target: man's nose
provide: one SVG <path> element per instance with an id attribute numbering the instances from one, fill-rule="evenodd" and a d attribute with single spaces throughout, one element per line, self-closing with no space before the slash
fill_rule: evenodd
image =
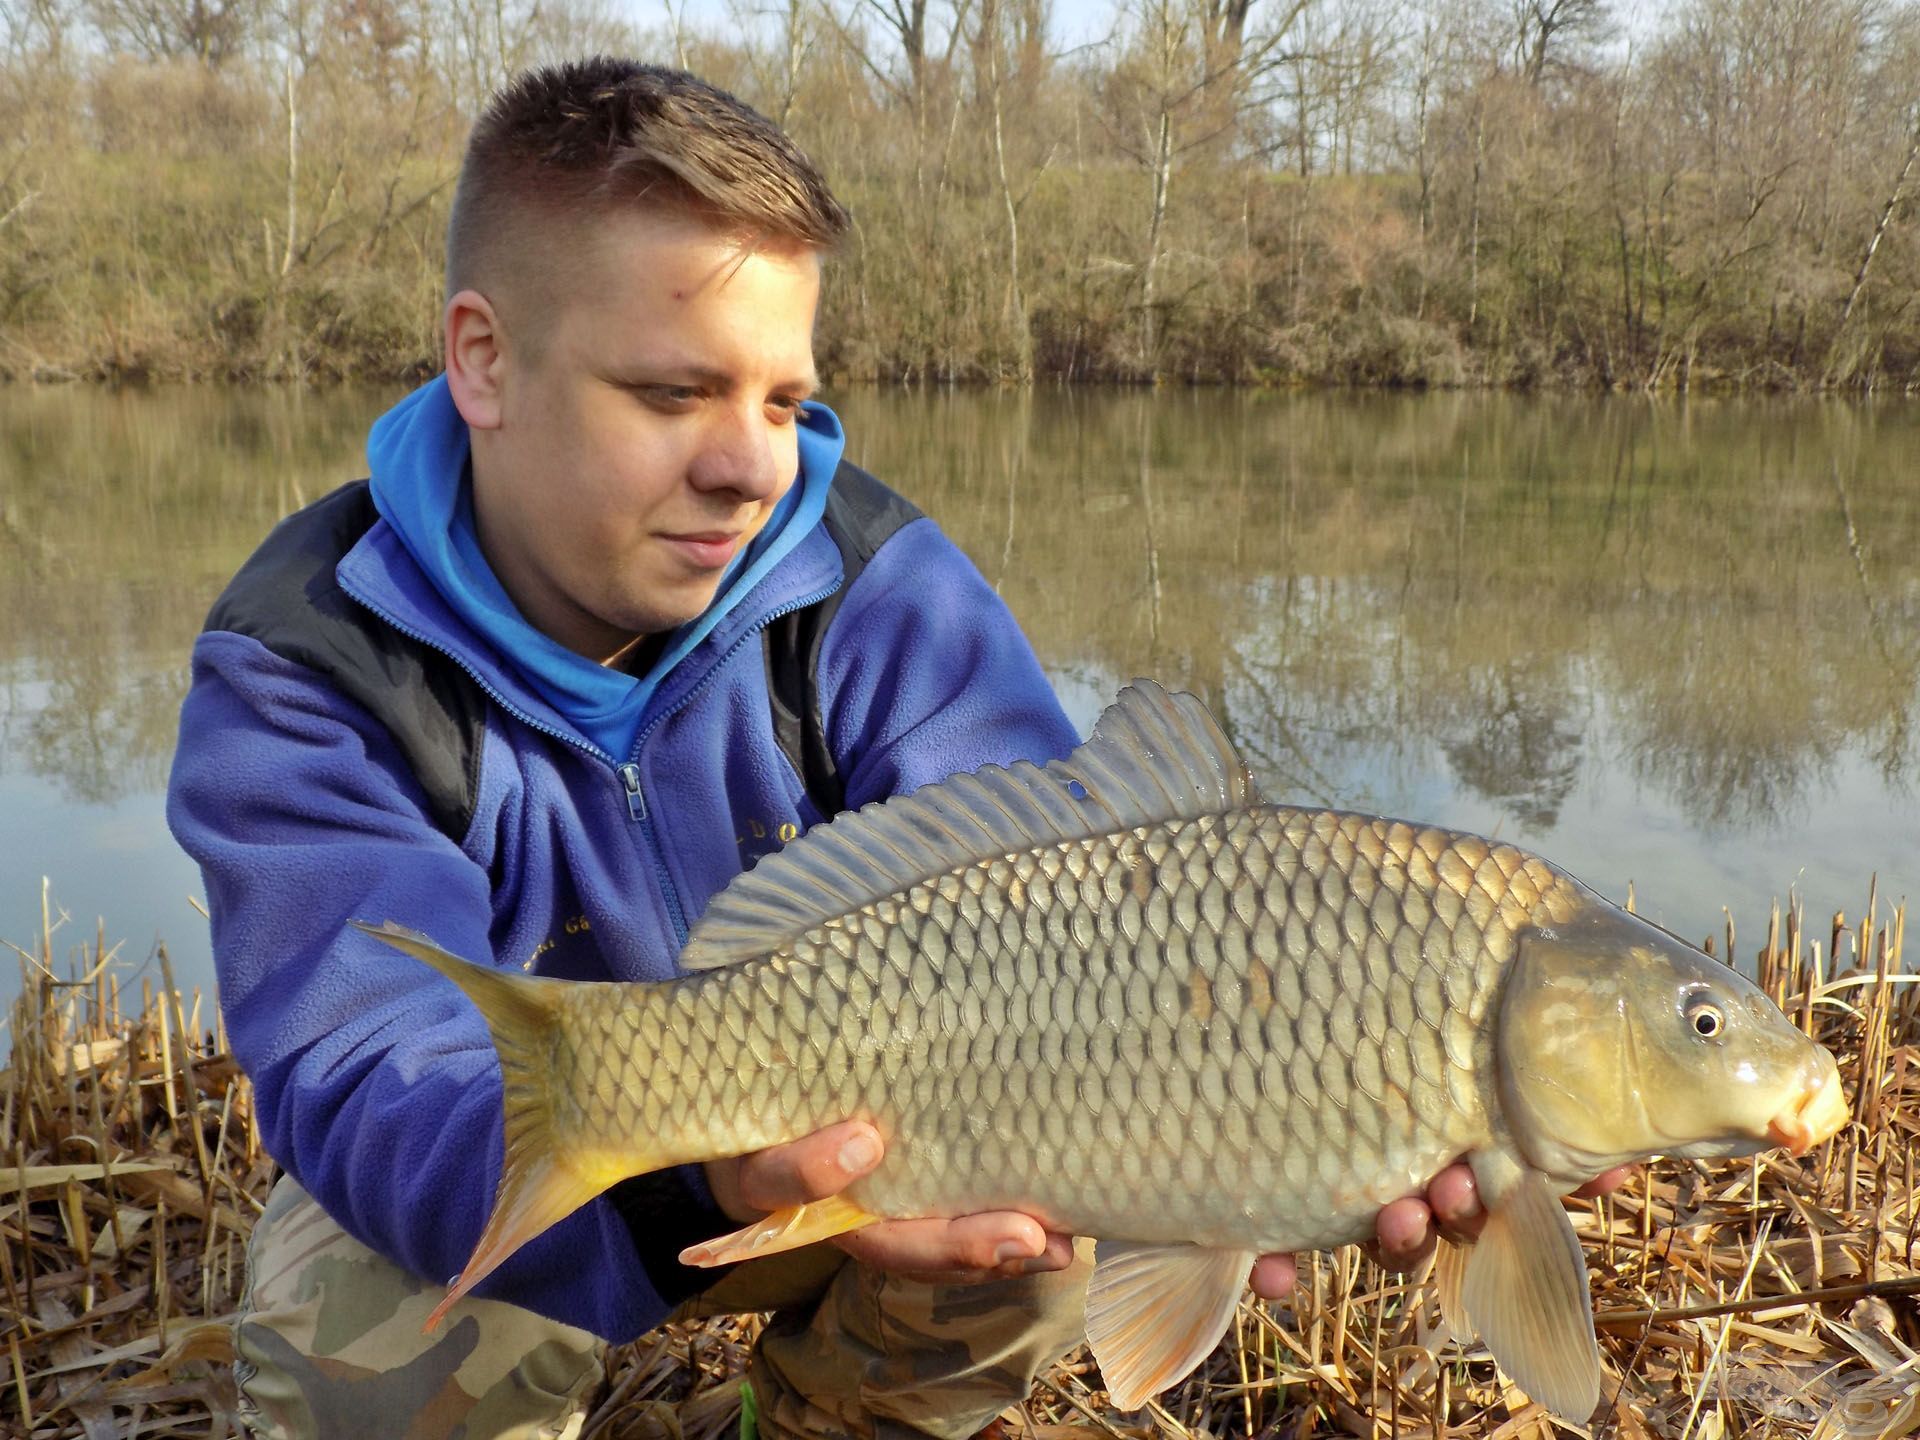
<path id="1" fill-rule="evenodd" d="M 691 477 L 695 487 L 704 491 L 732 490 L 745 501 L 765 500 L 777 491 L 780 480 L 780 468 L 773 444 L 773 428 L 758 409 L 730 408 L 715 417 L 692 467 Z"/>

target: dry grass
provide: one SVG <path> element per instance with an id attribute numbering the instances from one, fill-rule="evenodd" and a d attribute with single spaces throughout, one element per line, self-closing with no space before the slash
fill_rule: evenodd
<path id="1" fill-rule="evenodd" d="M 1904 909 L 1882 916 L 1873 900 L 1854 925 L 1836 916 L 1814 936 L 1799 909 L 1772 916 L 1757 974 L 1791 1017 L 1837 1052 L 1859 1123 L 1800 1162 L 1777 1152 L 1745 1162 L 1652 1165 L 1622 1192 L 1580 1208 L 1609 1374 L 1606 1409 L 1589 1432 L 1556 1425 L 1499 1380 L 1485 1356 L 1428 1349 L 1436 1318 L 1420 1277 L 1390 1277 L 1350 1250 L 1303 1259 L 1301 1288 L 1290 1305 L 1244 1305 L 1228 1343 L 1185 1384 L 1134 1416 L 1113 1412 L 1084 1353 L 1051 1372 L 1006 1432 L 1045 1440 L 1354 1435 L 1519 1440 L 1565 1433 L 1689 1440 L 1742 1436 L 1880 1440 L 1920 1428 L 1920 1329 L 1914 1139 L 1920 1084 L 1920 996 L 1901 964 Z M 20 959 L 27 982 L 12 1019 L 13 1059 L 0 1078 L 0 1299 L 9 1378 L 0 1397 L 0 1431 L 32 1437 L 222 1436 L 233 1432 L 226 1327 L 242 1283 L 244 1238 L 270 1181 L 245 1082 L 229 1057 L 213 1005 L 177 995 L 160 955 L 161 986 L 125 995 L 103 934 L 78 947 L 68 979 L 55 976 L 53 923 Z M 736 1425 L 738 1385 L 756 1322 L 743 1318 L 666 1328 L 617 1352 L 588 1436 L 716 1440 Z M 1721 952 L 1739 954 L 1730 922 Z"/>

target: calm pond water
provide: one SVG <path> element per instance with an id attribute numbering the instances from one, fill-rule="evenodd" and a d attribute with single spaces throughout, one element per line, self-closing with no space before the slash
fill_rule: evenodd
<path id="1" fill-rule="evenodd" d="M 861 391 L 836 397 L 858 458 L 939 517 L 1011 603 L 1083 728 L 1123 681 L 1141 673 L 1196 691 L 1216 710 L 1272 797 L 1380 811 L 1482 830 L 1539 850 L 1614 897 L 1634 885 L 1641 910 L 1697 940 L 1736 919 L 1743 953 L 1763 937 L 1769 900 L 1797 887 L 1812 918 L 1860 911 L 1875 873 L 1884 898 L 1920 894 L 1920 738 L 1920 407 L 1762 401 L 1669 403 L 1513 397 Z M 102 919 L 132 975 L 164 938 L 183 985 L 212 978 L 196 872 L 166 834 L 161 804 L 191 640 L 220 585 L 276 519 L 360 472 L 363 430 L 394 393 L 189 390 L 130 394 L 0 389 L 0 939 L 26 945 L 39 932 L 42 876 L 49 877 L 63 953 Z M 18 984 L 0 964 L 0 1000 Z"/>

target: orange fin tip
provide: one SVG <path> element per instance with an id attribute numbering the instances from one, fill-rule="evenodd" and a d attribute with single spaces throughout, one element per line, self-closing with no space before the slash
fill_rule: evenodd
<path id="1" fill-rule="evenodd" d="M 816 1202 L 777 1210 L 737 1231 L 685 1248 L 678 1257 L 683 1265 L 707 1267 L 733 1263 L 750 1258 L 780 1253 L 859 1229 L 881 1219 L 838 1194 Z"/>

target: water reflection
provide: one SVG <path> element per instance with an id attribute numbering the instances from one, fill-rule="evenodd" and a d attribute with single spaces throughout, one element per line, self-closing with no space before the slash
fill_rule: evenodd
<path id="1" fill-rule="evenodd" d="M 1107 679 L 1150 672 L 1229 699 L 1231 725 L 1278 790 L 1345 804 L 1407 789 L 1436 746 L 1453 784 L 1532 831 L 1551 830 L 1576 785 L 1617 769 L 1711 835 L 1804 822 L 1842 763 L 1869 763 L 1891 798 L 1910 796 L 1917 767 L 1911 717 L 1920 676 L 1920 511 L 1912 478 L 1920 419 L 1905 409 L 1755 402 L 1669 406 L 1616 400 L 1203 395 L 875 400 L 850 426 L 876 468 L 904 477 L 976 554 L 1016 555 L 1002 586 L 1052 664 Z M 1032 500 L 1016 524 L 1012 471 L 988 444 L 1007 431 L 1029 437 Z"/>
<path id="2" fill-rule="evenodd" d="M 186 684 L 188 647 L 219 587 L 275 520 L 357 471 L 365 420 L 384 400 L 364 395 L 190 390 L 116 394 L 77 389 L 0 389 L 0 939 L 24 941 L 39 932 L 41 876 L 50 877 L 53 902 L 73 914 L 75 943 L 101 916 L 135 963 L 164 937 L 183 984 L 207 984 L 211 977 L 205 926 L 189 902 L 200 891 L 196 870 L 166 834 L 161 797 Z M 0 968 L 0 1002 L 15 987 L 11 965 Z"/>
<path id="3" fill-rule="evenodd" d="M 1441 742 L 1453 774 L 1466 789 L 1509 810 L 1530 830 L 1551 830 L 1579 775 L 1585 732 L 1574 712 L 1575 693 L 1544 665 L 1522 660 L 1467 678 L 1466 733 Z"/>
<path id="4" fill-rule="evenodd" d="M 1911 721 L 1920 684 L 1920 411 L 1823 403 L 1525 400 L 1504 397 L 863 391 L 838 398 L 857 457 L 937 515 L 1014 607 L 1083 724 L 1128 676 L 1148 673 L 1206 698 L 1274 796 L 1439 818 L 1532 843 L 1612 892 L 1652 871 L 1672 877 L 1665 919 L 1695 935 L 1716 923 L 1721 902 L 1755 906 L 1790 883 L 1845 885 L 1815 905 L 1855 905 L 1873 869 L 1895 893 L 1918 883 L 1910 811 L 1920 752 Z M 97 909 L 133 936 L 162 931 L 190 958 L 205 941 L 180 902 L 193 873 L 165 839 L 158 811 L 192 636 L 217 589 L 276 518 L 360 471 L 364 428 L 387 394 L 187 391 L 114 395 L 80 390 L 0 392 L 0 936 L 14 937 L 43 870 L 87 921 Z"/>
<path id="5" fill-rule="evenodd" d="M 365 396 L 303 397 L 296 392 L 184 390 L 155 395 L 68 389 L 0 393 L 0 733 L 0 771 L 22 770 L 55 780 L 70 799 L 96 803 L 163 785 L 186 681 L 185 651 L 219 587 L 275 520 L 355 472 L 369 401 Z"/>

